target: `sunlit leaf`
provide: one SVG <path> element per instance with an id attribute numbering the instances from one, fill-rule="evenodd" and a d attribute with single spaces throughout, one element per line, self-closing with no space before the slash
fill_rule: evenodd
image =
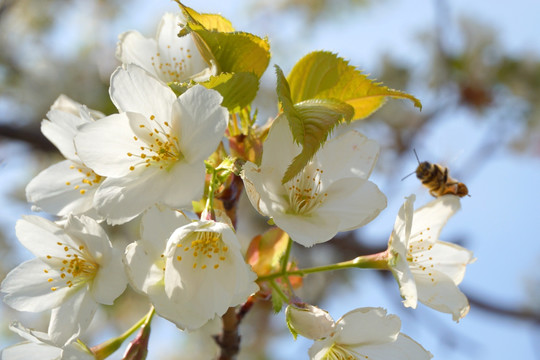
<path id="1" fill-rule="evenodd" d="M 350 122 L 354 113 L 354 109 L 350 105 L 340 101 L 332 99 L 313 99 L 294 104 L 292 100 L 289 86 L 280 68 L 276 66 L 277 82 L 277 94 L 283 110 L 283 115 L 287 118 L 293 137 L 294 141 L 302 147 L 302 151 L 294 159 L 287 169 L 282 179 L 282 183 L 286 183 L 295 177 L 307 164 L 315 154 L 320 147 L 325 143 L 332 130 L 339 124 L 343 122 Z"/>
<path id="2" fill-rule="evenodd" d="M 230 32 L 235 31 L 230 21 L 218 14 L 201 14 L 194 10 L 182 4 L 180 1 L 176 0 L 182 10 L 188 21 L 197 23 L 201 25 L 208 30 L 213 30 L 223 32 Z"/>
<path id="3" fill-rule="evenodd" d="M 268 274 L 274 271 L 278 271 L 280 266 L 280 259 L 286 249 L 289 237 L 284 231 L 277 227 L 273 227 L 261 235 L 256 236 L 251 242 L 246 253 L 246 260 L 251 265 L 253 270 L 260 276 Z"/>
<path id="4" fill-rule="evenodd" d="M 412 95 L 386 87 L 381 84 L 369 79 L 345 60 L 332 53 L 318 50 L 307 55 L 298 62 L 291 71 L 288 77 L 293 104 L 310 99 L 336 99 L 350 104 L 354 109 L 354 120 L 366 118 L 384 104 L 388 97 L 407 99 L 411 100 L 415 106 L 421 109 L 421 102 Z"/>

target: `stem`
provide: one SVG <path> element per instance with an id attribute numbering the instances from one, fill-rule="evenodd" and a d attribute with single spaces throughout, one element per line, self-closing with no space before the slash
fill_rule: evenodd
<path id="1" fill-rule="evenodd" d="M 289 303 L 289 297 L 285 295 L 281 289 L 276 283 L 274 280 L 275 279 L 273 279 L 269 281 L 269 283 L 270 285 L 277 294 L 282 298 L 285 303 Z"/>
<path id="2" fill-rule="evenodd" d="M 308 274 L 313 273 L 351 268 L 366 268 L 382 270 L 389 270 L 388 261 L 388 252 L 385 251 L 380 253 L 370 255 L 360 256 L 351 260 L 339 263 L 297 270 L 283 271 L 259 277 L 257 281 L 270 281 L 279 277 L 288 276 L 300 276 L 302 277 Z"/>
<path id="3" fill-rule="evenodd" d="M 215 220 L 214 205 L 215 192 L 217 183 L 218 183 L 217 178 L 217 173 L 216 169 L 212 169 L 211 174 L 211 178 L 209 184 L 208 195 L 206 204 L 204 212 L 201 215 L 201 220 Z"/>
<path id="4" fill-rule="evenodd" d="M 286 249 L 282 257 L 281 262 L 281 273 L 284 277 L 286 275 L 288 262 L 290 255 L 290 254 L 292 247 L 292 239 L 289 237 Z"/>
<path id="5" fill-rule="evenodd" d="M 129 329 L 121 335 L 96 346 L 91 349 L 95 356 L 96 360 L 101 360 L 106 358 L 117 350 L 127 338 L 133 334 L 139 328 L 144 325 L 145 326 L 149 324 L 155 314 L 155 310 L 153 306 L 152 306 L 149 312 L 136 323 Z"/>

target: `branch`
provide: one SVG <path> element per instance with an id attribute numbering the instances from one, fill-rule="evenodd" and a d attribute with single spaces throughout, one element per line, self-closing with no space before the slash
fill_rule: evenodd
<path id="1" fill-rule="evenodd" d="M 11 125 L 4 122 L 0 122 L 0 137 L 3 137 L 12 140 L 24 142 L 32 147 L 37 150 L 45 151 L 46 152 L 57 151 L 56 147 L 45 138 L 41 133 L 38 126 L 28 126 L 24 127 L 16 126 Z"/>

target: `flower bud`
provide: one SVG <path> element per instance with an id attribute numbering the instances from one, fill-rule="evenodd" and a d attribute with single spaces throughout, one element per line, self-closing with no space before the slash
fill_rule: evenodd
<path id="1" fill-rule="evenodd" d="M 286 320 L 290 331 L 296 340 L 298 334 L 313 340 L 320 340 L 330 335 L 334 330 L 335 324 L 331 316 L 326 311 L 312 305 L 303 303 L 291 304 L 286 308 Z"/>

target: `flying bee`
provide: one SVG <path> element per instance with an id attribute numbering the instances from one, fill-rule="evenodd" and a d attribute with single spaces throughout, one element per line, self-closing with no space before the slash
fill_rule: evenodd
<path id="1" fill-rule="evenodd" d="M 447 168 L 438 164 L 433 164 L 426 161 L 420 162 L 417 154 L 415 150 L 413 150 L 419 165 L 416 170 L 416 171 L 404 177 L 402 180 L 415 173 L 417 177 L 428 190 L 430 194 L 435 197 L 439 197 L 448 194 L 455 195 L 461 197 L 468 195 L 468 189 L 466 185 L 450 177 L 449 172 Z"/>

